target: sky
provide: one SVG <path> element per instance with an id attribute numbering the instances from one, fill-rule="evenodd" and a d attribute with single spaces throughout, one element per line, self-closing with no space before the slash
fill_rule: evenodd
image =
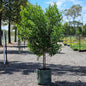
<path id="1" fill-rule="evenodd" d="M 55 1 L 57 5 L 57 6 L 59 9 L 61 11 L 65 9 L 68 9 L 73 5 L 81 4 L 79 5 L 82 6 L 82 15 L 79 19 L 79 21 L 83 20 L 84 24 L 86 24 L 86 0 L 29 0 L 31 3 L 35 5 L 37 3 L 41 6 L 44 11 L 46 7 L 47 8 L 50 3 L 52 6 Z M 66 23 L 67 19 L 64 18 Z M 83 17 L 82 18 L 82 16 L 83 16 Z"/>
<path id="2" fill-rule="evenodd" d="M 82 7 L 82 14 L 84 16 L 79 19 L 80 22 L 83 18 L 84 25 L 85 23 L 86 25 L 86 0 L 27 0 L 34 5 L 35 5 L 37 2 L 39 6 L 40 5 L 45 12 L 45 8 L 47 8 L 49 4 L 54 4 L 52 3 L 56 2 L 57 6 L 59 9 L 61 11 L 65 9 L 69 9 L 72 5 L 80 4 Z M 8 27 L 6 26 L 4 27 L 2 27 L 2 29 L 6 29 Z M 64 17 L 65 23 L 67 21 Z"/>

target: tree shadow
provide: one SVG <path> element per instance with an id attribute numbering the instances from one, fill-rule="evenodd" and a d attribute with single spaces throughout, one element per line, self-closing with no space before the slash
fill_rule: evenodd
<path id="1" fill-rule="evenodd" d="M 30 73 L 34 73 L 36 69 L 41 68 L 41 63 L 26 62 L 12 61 L 14 62 L 9 62 L 9 64 L 3 65 L 2 61 L 1 63 L 0 61 L 0 74 L 10 74 L 8 75 L 13 74 L 15 74 L 13 73 L 19 72 L 23 74 L 24 75 L 29 75 Z M 84 66 L 75 66 L 65 65 L 57 64 L 59 65 L 51 64 L 47 64 L 47 68 L 48 67 L 52 69 L 52 75 L 61 77 L 61 76 L 66 74 L 69 73 L 69 75 L 78 76 L 76 75 L 82 76 L 86 76 L 86 67 Z M 77 81 L 73 82 L 65 81 L 55 81 L 55 83 L 53 83 L 49 86 L 86 86 L 86 82 Z"/>
<path id="2" fill-rule="evenodd" d="M 4 65 L 2 60 L 0 63 L 0 71 L 3 71 L 3 73 L 13 74 L 15 72 L 21 72 L 21 70 L 23 74 L 27 74 L 34 71 L 36 69 L 41 67 L 41 63 L 26 62 L 21 62 L 15 61 L 7 63 L 9 64 Z M 52 72 L 52 74 L 57 76 L 61 76 L 65 74 L 76 76 L 77 75 L 82 76 L 86 76 L 86 67 L 84 66 L 77 66 L 63 65 L 58 64 L 60 65 L 48 64 L 47 63 L 47 67 L 50 68 L 51 68 Z"/>
<path id="3" fill-rule="evenodd" d="M 52 69 L 52 74 L 54 75 L 63 76 L 61 75 L 66 74 L 70 72 L 69 76 L 70 75 L 73 75 L 86 76 L 86 67 L 84 66 L 77 66 L 63 65 L 59 65 L 61 64 L 57 65 L 51 64 L 47 66 Z"/>
<path id="4" fill-rule="evenodd" d="M 19 51 L 17 50 L 7 50 L 7 54 L 19 54 Z M 29 54 L 34 54 L 32 53 L 31 52 L 26 50 L 27 51 L 23 50 L 25 51 L 21 51 L 20 54 L 26 54 L 24 55 Z M 0 54 L 3 54 L 3 51 L 0 51 Z"/>
<path id="5" fill-rule="evenodd" d="M 27 75 L 31 73 L 34 73 L 36 69 L 41 67 L 41 64 L 37 63 L 28 62 L 28 63 L 23 62 L 13 61 L 14 62 L 9 62 L 9 63 L 4 65 L 2 62 L 0 62 L 1 67 L 0 68 L 0 74 L 12 74 L 16 72 L 20 72 L 24 75 Z M 3 65 L 1 65 L 2 63 Z"/>
<path id="6" fill-rule="evenodd" d="M 75 82 L 61 81 L 56 81 L 56 82 L 51 84 L 50 86 L 86 86 L 86 82 L 77 81 Z"/>
<path id="7" fill-rule="evenodd" d="M 30 73 L 34 73 L 36 69 L 41 67 L 41 64 L 40 63 L 26 62 L 21 62 L 17 61 L 9 62 L 9 64 L 3 65 L 3 63 L 1 60 L 0 65 L 0 74 L 10 74 L 8 75 L 13 74 L 16 72 L 19 72 L 23 74 L 24 75 L 29 75 Z M 78 67 L 66 65 L 57 65 L 51 64 L 49 65 L 47 66 L 51 68 L 52 68 L 52 73 L 53 75 L 56 74 L 54 75 L 58 74 L 60 76 L 68 72 L 73 72 L 73 74 L 76 74 L 76 71 L 77 73 L 78 71 L 77 76 L 78 74 L 82 76 L 84 73 L 86 76 L 86 72 L 82 72 L 84 71 L 83 70 L 85 71 L 86 68 L 85 67 L 81 67 L 77 66 Z M 77 81 L 73 82 L 65 81 L 56 81 L 49 86 L 86 86 L 86 82 Z M 64 73 L 61 71 L 66 71 Z"/>
<path id="8" fill-rule="evenodd" d="M 20 48 L 18 47 L 20 46 L 14 45 L 16 46 L 6 46 L 9 48 L 14 48 L 12 47 L 16 48 Z M 26 44 L 25 46 L 23 45 L 21 46 L 20 47 L 21 48 L 27 48 Z"/>
<path id="9" fill-rule="evenodd" d="M 60 52 L 55 53 L 58 54 L 64 54 L 66 53 Z"/>
<path id="10" fill-rule="evenodd" d="M 77 74 L 79 76 L 86 76 L 86 67 L 84 66 L 77 66 L 63 65 L 59 64 L 57 65 L 51 64 L 46 66 L 52 69 L 52 75 L 60 77 L 66 74 L 72 76 L 76 76 L 77 78 Z M 56 81 L 49 86 L 86 86 L 86 82 L 82 82 L 79 80 L 74 82 L 70 82 L 65 80 L 66 81 Z M 59 79 L 58 78 L 58 80 L 59 80 Z"/>

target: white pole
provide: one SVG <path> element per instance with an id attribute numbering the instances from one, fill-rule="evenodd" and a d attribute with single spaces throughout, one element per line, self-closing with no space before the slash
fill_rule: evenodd
<path id="1" fill-rule="evenodd" d="M 4 63 L 5 65 L 6 61 L 5 50 L 5 32 L 3 30 L 3 51 Z"/>

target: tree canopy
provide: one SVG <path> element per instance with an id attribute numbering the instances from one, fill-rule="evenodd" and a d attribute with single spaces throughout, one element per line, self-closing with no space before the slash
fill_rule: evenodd
<path id="1" fill-rule="evenodd" d="M 56 4 L 52 5 L 54 6 L 49 5 L 49 6 L 46 10 L 46 12 L 43 11 L 40 6 L 36 4 L 36 5 L 29 4 L 28 3 L 26 8 L 22 7 L 21 8 L 21 12 L 20 12 L 22 20 L 20 24 L 16 26 L 18 27 L 18 29 L 20 32 L 21 37 L 24 36 L 26 36 L 27 37 L 29 41 L 28 42 L 28 46 L 29 46 L 31 51 L 35 54 L 39 56 L 42 55 L 43 55 L 43 51 L 47 53 L 52 56 L 52 55 L 56 54 L 60 47 L 58 43 L 57 45 L 57 43 L 59 40 L 61 36 L 62 30 L 61 26 L 61 22 L 62 16 L 58 9 Z"/>

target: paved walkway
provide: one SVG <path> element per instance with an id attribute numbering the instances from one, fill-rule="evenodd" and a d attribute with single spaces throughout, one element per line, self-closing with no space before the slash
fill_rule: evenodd
<path id="1" fill-rule="evenodd" d="M 9 64 L 5 65 L 3 65 L 3 53 L 1 49 L 0 52 L 0 86 L 38 86 L 37 83 L 37 79 L 36 79 L 37 77 L 35 72 L 35 68 L 36 69 L 42 66 L 42 58 L 41 56 L 38 62 L 37 60 L 37 56 L 29 52 L 27 48 L 23 49 L 21 53 L 19 55 L 18 52 L 18 47 L 16 46 L 14 47 L 8 47 L 8 58 Z M 52 57 L 49 57 L 48 53 L 47 56 L 47 67 L 50 67 L 52 70 L 52 85 L 50 86 L 86 86 L 86 52 L 80 52 L 74 51 L 70 48 L 67 46 L 62 46 L 62 50 L 61 53 L 58 53 Z"/>

